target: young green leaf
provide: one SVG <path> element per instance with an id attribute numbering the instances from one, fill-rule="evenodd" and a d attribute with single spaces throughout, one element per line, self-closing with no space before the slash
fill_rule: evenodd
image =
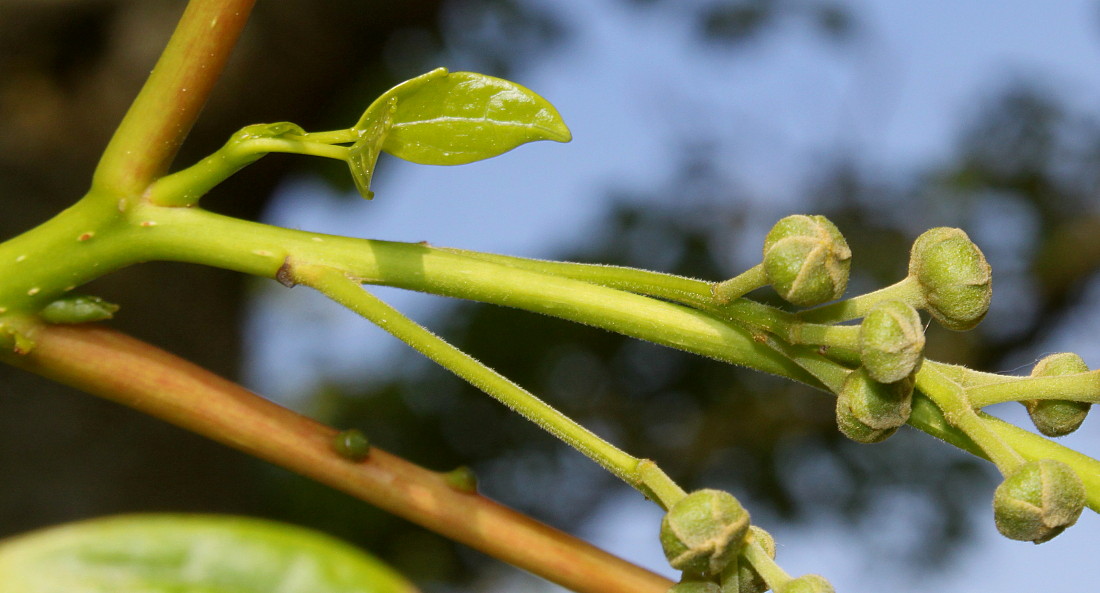
<path id="1" fill-rule="evenodd" d="M 397 100 L 391 96 L 375 110 L 372 120 L 366 121 L 366 128 L 358 130 L 360 137 L 349 149 L 347 162 L 357 189 L 362 196 L 368 200 L 373 199 L 374 192 L 370 190 L 371 180 L 377 159 L 380 153 L 387 134 L 391 128 Z M 372 107 L 379 104 L 376 100 Z"/>
<path id="2" fill-rule="evenodd" d="M 80 591 L 109 591 L 113 593 L 177 593 L 182 591 L 229 593 L 312 593 L 334 591 L 345 593 L 411 593 L 417 591 L 409 582 L 376 559 L 346 543 L 300 527 L 244 517 L 167 515 L 132 515 L 82 522 L 53 528 L 10 539 L 0 544 L 0 593 L 50 593 Z"/>
<path id="3" fill-rule="evenodd" d="M 418 164 L 457 165 L 494 157 L 525 143 L 539 140 L 570 141 L 571 134 L 558 113 L 550 103 L 525 87 L 506 80 L 470 72 L 454 72 L 438 69 L 427 74 L 399 85 L 382 96 L 379 100 L 396 98 L 397 102 L 391 127 L 385 137 L 382 149 L 395 156 Z M 366 128 L 370 119 L 381 112 L 377 101 L 367 111 L 357 128 Z"/>

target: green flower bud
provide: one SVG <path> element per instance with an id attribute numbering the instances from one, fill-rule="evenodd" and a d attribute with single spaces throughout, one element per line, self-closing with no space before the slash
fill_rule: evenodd
<path id="1" fill-rule="evenodd" d="M 672 506 L 662 521 L 660 538 L 665 555 L 673 568 L 700 575 L 718 575 L 739 550 L 748 531 L 750 519 L 749 514 L 731 494 L 719 490 L 705 489 L 690 493 Z"/>
<path id="2" fill-rule="evenodd" d="M 679 583 L 668 589 L 667 593 L 721 593 L 721 587 L 715 583 L 707 581 L 689 581 Z"/>
<path id="3" fill-rule="evenodd" d="M 836 413 L 838 428 L 845 436 L 856 442 L 867 444 L 877 443 L 885 440 L 891 436 L 897 431 L 897 427 L 885 429 L 876 429 L 864 424 L 854 415 L 849 407 L 842 401 L 838 399 Z"/>
<path id="4" fill-rule="evenodd" d="M 759 574 L 749 563 L 742 560 L 738 568 L 738 593 L 764 593 L 769 588 L 764 580 Z M 770 557 L 774 559 L 776 554 L 776 547 L 774 538 L 765 530 L 752 524 L 746 540 L 757 543 L 767 552 Z"/>
<path id="5" fill-rule="evenodd" d="M 871 378 L 882 383 L 894 383 L 911 375 L 921 365 L 925 338 L 922 322 L 918 313 L 913 307 L 901 301 L 884 301 L 871 310 L 865 317 L 860 326 L 859 343 L 861 361 Z"/>
<path id="6" fill-rule="evenodd" d="M 1064 463 L 1049 459 L 1030 461 L 1021 465 L 1006 478 L 994 493 L 994 518 L 998 531 L 1010 539 L 1042 543 L 1051 539 L 1076 522 L 1084 507 L 1086 492 L 1083 482 L 1073 469 Z"/>
<path id="7" fill-rule="evenodd" d="M 835 593 L 835 589 L 832 586 L 824 577 L 814 574 L 807 574 L 791 580 L 776 588 L 775 593 Z"/>
<path id="8" fill-rule="evenodd" d="M 782 218 L 766 236 L 763 251 L 763 263 L 769 283 L 784 299 L 793 304 L 806 307 L 818 305 L 841 297 L 846 288 L 849 272 L 851 252 L 843 236 L 834 224 L 822 216 L 795 215 Z"/>
<path id="9" fill-rule="evenodd" d="M 897 428 L 905 424 L 909 419 L 914 382 L 911 378 L 892 383 L 881 383 L 871 378 L 865 368 L 861 367 L 849 374 L 838 395 L 838 401 L 843 401 L 860 422 L 872 428 L 879 429 Z"/>
<path id="10" fill-rule="evenodd" d="M 1035 426 L 1042 434 L 1052 437 L 1064 436 L 1076 430 L 1083 422 L 1090 409 L 1090 403 L 1067 400 L 1027 400 L 1020 402 L 1026 407 Z M 1071 353 L 1060 353 L 1045 357 L 1036 364 L 1031 373 L 1032 377 L 1067 375 L 1090 371 L 1088 366 L 1079 355 Z"/>
<path id="11" fill-rule="evenodd" d="M 988 311 L 991 298 L 991 269 L 982 252 L 961 229 L 938 227 L 925 232 L 914 242 L 910 256 L 909 273 L 919 284 L 929 311 L 940 323 L 949 329 L 960 331 L 972 329 L 982 320 Z"/>

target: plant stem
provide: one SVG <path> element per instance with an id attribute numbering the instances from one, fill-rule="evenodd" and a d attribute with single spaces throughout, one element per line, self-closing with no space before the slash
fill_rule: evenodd
<path id="1" fill-rule="evenodd" d="M 355 239 L 291 230 L 226 217 L 196 208 L 162 208 L 145 205 L 132 211 L 132 219 L 146 225 L 129 231 L 141 245 L 134 257 L 198 263 L 273 278 L 288 255 L 300 263 L 338 262 L 365 283 L 386 285 L 524 309 L 603 328 L 623 334 L 789 378 L 816 386 L 817 381 L 794 363 L 757 340 L 747 330 L 706 313 L 675 304 L 567 278 L 518 269 L 417 244 Z"/>
<path id="2" fill-rule="evenodd" d="M 171 38 L 149 77 L 108 144 L 93 176 L 93 187 L 112 196 L 132 198 L 140 195 L 151 182 L 165 172 L 205 103 L 225 64 L 248 18 L 255 0 L 192 0 L 187 6 Z"/>
<path id="3" fill-rule="evenodd" d="M 963 432 L 982 449 L 985 454 L 995 465 L 1006 476 L 1024 461 L 1023 457 L 995 431 L 991 429 L 985 418 L 979 416 L 968 401 L 965 390 L 956 383 L 933 367 L 923 368 L 916 374 L 916 386 L 932 400 L 942 411 L 948 422 Z"/>
<path id="4" fill-rule="evenodd" d="M 428 358 L 462 378 L 597 462 L 610 472 L 632 485 L 638 482 L 637 468 L 640 460 L 620 450 L 506 378 L 403 315 L 364 289 L 344 271 L 332 267 L 294 263 L 289 259 L 291 278 L 313 288 L 358 314 L 405 342 Z"/>
<path id="5" fill-rule="evenodd" d="M 743 546 L 740 554 L 741 558 L 752 566 L 767 584 L 770 590 L 775 590 L 793 578 L 783 570 L 758 542 L 750 541 Z"/>
<path id="6" fill-rule="evenodd" d="M 768 277 L 763 264 L 758 264 L 735 277 L 712 285 L 711 289 L 714 300 L 719 304 L 726 304 L 768 284 Z"/>
<path id="7" fill-rule="evenodd" d="M 333 452 L 331 442 L 338 431 L 279 406 L 182 359 L 120 333 L 92 325 L 77 326 L 44 326 L 38 334 L 38 346 L 29 355 L 2 354 L 6 362 L 149 414 L 314 479 L 570 589 L 584 593 L 614 593 L 623 592 L 664 593 L 673 583 L 481 496 L 451 488 L 443 474 L 418 467 L 375 447 L 367 460 L 355 464 Z"/>
<path id="8" fill-rule="evenodd" d="M 1090 371 L 1071 375 L 1031 377 L 1018 377 L 1002 382 L 967 389 L 968 399 L 974 408 L 980 408 L 997 403 L 1012 401 L 1045 399 L 1066 400 L 1094 403 L 1100 403 L 1100 371 Z"/>
<path id="9" fill-rule="evenodd" d="M 918 309 L 926 305 L 918 283 L 912 276 L 906 278 L 890 286 L 846 300 L 804 311 L 797 315 L 804 321 L 815 323 L 837 323 L 863 317 L 876 305 L 887 300 L 900 300 Z"/>

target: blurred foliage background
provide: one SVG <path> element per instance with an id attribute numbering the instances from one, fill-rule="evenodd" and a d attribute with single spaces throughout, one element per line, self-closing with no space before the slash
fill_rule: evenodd
<path id="1" fill-rule="evenodd" d="M 996 474 L 989 467 L 909 430 L 874 448 L 847 443 L 835 430 L 831 400 L 797 385 L 587 328 L 512 310 L 450 303 L 433 314 L 430 324 L 448 339 L 636 455 L 653 458 L 687 487 L 725 487 L 744 499 L 756 518 L 796 522 L 834 515 L 862 530 L 895 507 L 899 496 L 920 513 L 921 531 L 900 542 L 868 527 L 860 545 L 899 563 L 947 562 L 982 520 Z M 984 369 L 1010 370 L 1033 361 L 1062 327 L 1080 324 L 1100 263 L 1100 120 L 1072 109 L 1040 83 L 1015 78 L 974 108 L 951 153 L 933 167 L 885 173 L 841 149 L 823 159 L 804 189 L 802 211 L 826 214 L 844 231 L 857 257 L 850 295 L 890 283 L 904 276 L 909 241 L 930 225 L 965 227 L 993 263 L 996 287 L 993 312 L 976 331 L 960 334 L 929 328 L 929 356 Z M 341 495 L 148 418 L 10 369 L 0 367 L 0 536 L 85 517 L 145 510 L 232 512 L 267 516 L 322 528 L 380 554 L 430 590 L 455 590 L 473 583 L 487 559 Z M 230 68 L 177 162 L 189 163 L 217 147 L 232 130 L 257 121 L 291 120 L 313 130 L 338 127 L 371 96 L 451 54 L 481 63 L 485 72 L 504 76 L 541 52 L 552 52 L 570 30 L 541 4 L 516 0 L 365 1 L 361 0 L 260 2 Z M 72 0 L 48 3 L 0 0 L 0 233 L 6 239 L 46 219 L 83 193 L 100 151 L 171 30 L 183 3 L 165 0 Z M 565 529 L 577 529 L 618 484 L 588 462 L 445 373 L 411 355 L 387 375 L 326 383 L 305 406 L 311 414 L 336 425 L 362 427 L 378 444 L 434 469 L 474 466 L 488 494 Z M 611 189 L 605 223 L 591 241 L 552 257 L 642 267 L 710 279 L 726 278 L 756 262 L 737 237 L 763 237 L 773 212 L 756 208 L 712 151 L 707 138 L 681 138 L 677 178 L 645 198 Z M 121 271 L 88 289 L 125 306 L 114 325 L 228 376 L 239 372 L 247 279 L 216 270 L 159 262 Z M 690 2 L 697 37 L 719 51 L 740 52 L 797 20 L 825 44 L 848 44 L 861 33 L 859 10 L 837 1 Z M 255 219 L 280 182 L 313 169 L 304 159 L 270 157 L 220 188 L 212 209 Z M 663 193 L 689 197 L 691 208 L 655 199 Z M 632 0 L 638 12 L 675 0 Z"/>

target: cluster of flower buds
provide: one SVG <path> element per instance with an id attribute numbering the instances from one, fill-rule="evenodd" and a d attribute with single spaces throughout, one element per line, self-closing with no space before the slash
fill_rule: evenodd
<path id="1" fill-rule="evenodd" d="M 962 229 L 938 227 L 921 234 L 912 245 L 907 278 L 896 284 L 849 300 L 818 307 L 841 297 L 848 283 L 851 252 L 838 228 L 822 216 L 795 215 L 781 219 L 765 237 L 762 264 L 735 278 L 714 286 L 714 294 L 719 305 L 767 283 L 791 305 L 817 308 L 799 313 L 781 339 L 794 346 L 820 346 L 833 365 L 803 366 L 837 394 L 836 421 L 842 433 L 860 443 L 874 443 L 888 438 L 910 419 L 914 389 L 923 363 L 926 329 L 918 310 L 924 310 L 943 327 L 957 331 L 973 329 L 987 314 L 991 300 L 991 269 L 983 253 Z M 1040 543 L 1051 539 L 1077 520 L 1087 500 L 1084 484 L 1073 468 L 1059 461 L 1044 459 L 1000 466 L 1006 477 L 994 495 L 995 524 L 1000 532 L 1011 539 Z M 704 533 L 690 545 L 680 537 L 662 538 L 673 565 L 702 575 L 713 575 L 735 552 L 746 534 L 744 527 L 718 529 Z M 1046 436 L 1062 436 L 1079 428 L 1090 408 L 1089 402 L 1050 398 L 1059 394 L 1044 392 L 1041 398 L 1021 400 L 1037 429 Z M 1062 353 L 1043 358 L 1030 373 L 1035 378 L 1080 374 L 1090 370 L 1076 354 Z M 772 585 L 778 593 L 832 591 L 828 583 L 812 574 Z M 733 516 L 732 505 L 723 513 L 690 511 L 688 523 L 716 516 Z M 961 395 L 957 405 L 972 415 L 971 402 Z M 952 401 L 933 398 L 948 414 Z M 764 584 L 745 575 L 742 580 L 756 583 L 749 591 Z M 717 532 L 734 535 L 731 540 L 716 536 Z M 841 349 L 838 357 L 828 354 L 830 348 Z M 981 433 L 970 436 L 982 447 Z M 860 318 L 859 326 L 843 323 Z"/>
<path id="2" fill-rule="evenodd" d="M 816 575 L 808 575 L 794 579 L 787 577 L 781 582 L 768 583 L 742 553 L 744 548 L 751 546 L 767 561 L 775 556 L 776 545 L 773 538 L 766 531 L 750 524 L 750 515 L 730 493 L 704 488 L 686 495 L 670 507 L 661 524 L 660 540 L 667 559 L 672 567 L 684 572 L 685 580 L 671 588 L 669 593 L 716 593 L 728 591 L 739 593 L 763 593 L 771 588 L 792 593 L 833 592 L 832 588 L 824 578 Z"/>

